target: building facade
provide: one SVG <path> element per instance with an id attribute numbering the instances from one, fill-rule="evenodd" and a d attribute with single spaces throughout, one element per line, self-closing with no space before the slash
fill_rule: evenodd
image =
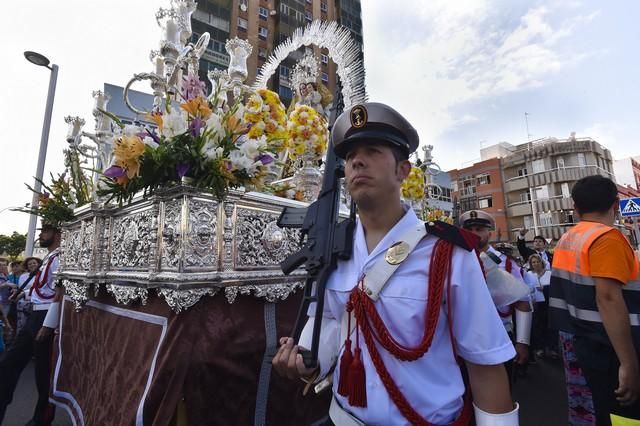
<path id="1" fill-rule="evenodd" d="M 630 157 L 623 159 L 614 161 L 614 169 L 617 183 L 625 187 L 628 186 L 640 191 L 640 156 L 635 157 Z"/>
<path id="2" fill-rule="evenodd" d="M 254 48 L 247 62 L 249 75 L 247 81 L 251 83 L 276 46 L 291 36 L 296 28 L 305 26 L 314 20 L 337 21 L 350 30 L 355 40 L 362 46 L 362 25 L 360 0 L 200 0 L 192 17 L 193 41 L 197 40 L 203 32 L 209 32 L 211 39 L 200 63 L 200 76 L 203 81 L 207 81 L 207 71 L 214 69 L 227 69 L 229 62 L 229 56 L 224 48 L 226 40 L 235 37 L 248 40 Z M 300 49 L 280 64 L 276 77 L 269 83 L 269 88 L 278 93 L 284 104 L 288 105 L 294 94 L 289 79 L 295 63 L 308 51 L 312 51 L 320 64 L 319 78 L 334 94 L 336 83 L 336 65 L 328 56 L 328 50 L 314 46 Z"/>
<path id="3" fill-rule="evenodd" d="M 457 217 L 466 211 L 475 210 L 482 210 L 492 215 L 497 223 L 490 242 L 504 242 L 509 241 L 509 231 L 505 204 L 501 158 L 493 157 L 479 162 L 465 168 L 452 170 L 448 172 L 451 183 L 452 191 Z"/>
<path id="4" fill-rule="evenodd" d="M 452 217 L 453 213 L 453 203 L 451 181 L 449 174 L 435 169 L 432 169 L 431 175 L 427 178 L 427 182 L 433 185 L 435 185 L 429 189 L 429 197 L 428 204 L 430 208 L 442 210 L 447 217 Z"/>
<path id="5" fill-rule="evenodd" d="M 597 174 L 605 176 L 615 181 L 612 158 L 610 151 L 591 138 L 571 138 L 563 140 L 547 138 L 515 146 L 508 155 L 502 158 L 504 186 L 510 237 L 515 240 L 515 234 L 524 228 L 528 230 L 525 239 L 532 240 L 535 235 L 541 235 L 550 241 L 559 239 L 567 228 L 573 226 L 575 221 L 571 196 L 571 189 L 576 181 L 586 176 Z"/>

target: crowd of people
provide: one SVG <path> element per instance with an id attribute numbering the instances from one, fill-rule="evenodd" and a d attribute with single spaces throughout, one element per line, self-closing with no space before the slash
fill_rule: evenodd
<path id="1" fill-rule="evenodd" d="M 561 238 L 551 253 L 543 236 L 536 236 L 530 249 L 524 241 L 526 230 L 521 231 L 516 243 L 518 258 L 512 245 L 491 246 L 494 217 L 481 210 L 466 211 L 460 218 L 460 228 L 441 222 L 424 223 L 400 197 L 400 186 L 411 170 L 409 156 L 418 146 L 417 132 L 403 116 L 387 105 L 367 102 L 342 113 L 335 122 L 331 138 L 335 153 L 345 161 L 345 184 L 359 211 L 353 242 L 353 252 L 349 260 L 338 260 L 323 293 L 324 309 L 319 317 L 312 309 L 299 341 L 284 335 L 271 363 L 281 376 L 303 381 L 319 391 L 331 388 L 332 398 L 326 425 L 415 425 L 438 424 L 519 425 L 519 404 L 512 399 L 511 386 L 514 375 L 525 373 L 527 364 L 540 357 L 563 358 L 569 404 L 568 423 L 572 425 L 610 425 L 614 416 L 640 420 L 640 370 L 637 362 L 640 345 L 640 289 L 638 260 L 626 238 L 613 226 L 618 202 L 615 183 L 601 176 L 587 176 L 576 183 L 571 194 L 581 221 Z M 54 287 L 54 273 L 57 268 L 60 230 L 46 225 L 40 236 L 41 245 L 50 249 L 46 259 L 29 258 L 21 263 L 0 260 L 2 322 L 12 339 L 0 357 L 0 424 L 21 373 L 31 358 L 35 357 L 39 399 L 31 425 L 51 424 L 52 415 L 48 400 L 50 373 L 49 368 L 53 331 L 58 325 L 60 290 Z M 316 321 L 320 327 L 317 363 L 305 364 L 300 350 L 311 348 Z"/>

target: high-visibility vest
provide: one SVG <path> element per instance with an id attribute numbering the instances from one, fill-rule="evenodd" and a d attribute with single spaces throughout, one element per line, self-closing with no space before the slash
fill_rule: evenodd
<path id="1" fill-rule="evenodd" d="M 609 339 L 603 325 L 596 301 L 595 282 L 591 274 L 589 259 L 589 250 L 596 239 L 608 232 L 620 232 L 614 228 L 599 223 L 583 221 L 572 228 L 560 239 L 554 251 L 552 270 L 549 292 L 549 324 L 552 328 L 582 336 L 610 345 Z M 636 259 L 632 276 L 634 280 L 622 286 L 622 293 L 629 312 L 629 318 L 635 346 L 640 350 L 640 282 L 638 278 L 639 267 Z M 634 253 L 630 245 L 629 250 Z"/>

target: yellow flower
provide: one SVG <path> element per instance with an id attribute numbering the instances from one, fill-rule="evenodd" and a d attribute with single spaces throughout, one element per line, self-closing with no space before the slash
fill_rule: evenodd
<path id="1" fill-rule="evenodd" d="M 138 175 L 140 166 L 139 159 L 144 152 L 145 146 L 141 139 L 137 136 L 126 136 L 126 135 L 119 138 L 114 144 L 113 153 L 115 159 L 114 163 L 125 170 L 128 178 L 132 178 Z"/>
<path id="2" fill-rule="evenodd" d="M 212 111 L 210 108 L 206 99 L 200 96 L 181 104 L 181 108 L 187 112 L 190 116 L 202 118 L 204 120 L 208 119 L 212 113 Z"/>
<path id="3" fill-rule="evenodd" d="M 163 125 L 163 120 L 162 115 L 158 112 L 151 112 L 146 115 L 147 118 L 156 124 L 156 126 L 160 129 L 162 129 Z"/>

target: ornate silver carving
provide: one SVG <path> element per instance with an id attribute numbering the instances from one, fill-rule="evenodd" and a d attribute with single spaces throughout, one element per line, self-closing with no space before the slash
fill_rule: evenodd
<path id="1" fill-rule="evenodd" d="M 226 200 L 223 205 L 224 212 L 223 221 L 224 230 L 223 231 L 223 252 L 222 256 L 223 260 L 222 265 L 222 270 L 227 271 L 233 269 L 233 236 L 234 232 L 233 228 L 235 209 L 235 203 Z"/>
<path id="2" fill-rule="evenodd" d="M 183 197 L 177 199 L 171 200 L 164 203 L 164 225 L 162 231 L 162 246 L 161 269 L 178 269 L 181 255 L 180 248 L 182 237 L 182 219 Z"/>
<path id="3" fill-rule="evenodd" d="M 79 248 L 79 253 L 78 264 L 80 269 L 87 270 L 91 269 L 91 265 L 93 250 L 94 235 L 95 229 L 94 220 L 83 221 L 82 232 L 81 245 Z"/>
<path id="4" fill-rule="evenodd" d="M 184 254 L 184 264 L 185 268 L 192 267 L 203 267 L 217 269 L 218 255 L 216 228 L 218 202 L 210 202 L 194 199 L 190 199 L 188 204 L 189 208 L 188 223 L 188 228 L 185 241 Z"/>
<path id="5" fill-rule="evenodd" d="M 237 298 L 238 294 L 243 295 L 252 295 L 258 298 L 263 298 L 268 302 L 272 303 L 281 300 L 287 299 L 291 294 L 304 287 L 304 282 L 295 282 L 293 283 L 277 284 L 255 285 L 229 286 L 225 288 L 225 293 L 228 303 L 233 304 Z"/>
<path id="6" fill-rule="evenodd" d="M 167 303 L 175 313 L 178 313 L 189 308 L 195 304 L 204 296 L 208 295 L 213 296 L 218 292 L 219 288 L 207 288 L 199 289 L 179 290 L 163 288 L 165 289 L 158 289 L 157 291 L 160 296 L 164 297 Z"/>
<path id="7" fill-rule="evenodd" d="M 80 255 L 82 232 L 82 227 L 75 227 L 77 228 L 68 229 L 65 233 L 65 237 L 62 246 L 64 265 L 70 269 L 78 269 L 78 262 Z"/>
<path id="8" fill-rule="evenodd" d="M 146 305 L 148 296 L 148 290 L 144 288 L 111 284 L 106 284 L 107 291 L 113 295 L 117 303 L 127 305 L 139 299 L 142 305 Z"/>
<path id="9" fill-rule="evenodd" d="M 238 209 L 236 221 L 236 237 L 235 241 L 236 247 L 236 256 L 235 263 L 237 268 L 255 267 L 253 268 L 269 266 L 275 268 L 289 254 L 298 249 L 298 240 L 299 230 L 285 229 L 277 227 L 276 222 L 278 214 L 269 212 L 246 209 Z"/>
<path id="10" fill-rule="evenodd" d="M 82 306 L 88 301 L 89 297 L 89 289 L 90 285 L 75 281 L 63 279 L 60 284 L 65 288 L 65 294 L 71 299 L 74 304 L 76 311 L 81 310 Z"/>
<path id="11" fill-rule="evenodd" d="M 146 268 L 150 257 L 151 245 L 155 242 L 151 232 L 153 215 L 150 209 L 138 212 L 120 216 L 113 218 L 112 249 L 110 260 L 111 267 Z"/>

